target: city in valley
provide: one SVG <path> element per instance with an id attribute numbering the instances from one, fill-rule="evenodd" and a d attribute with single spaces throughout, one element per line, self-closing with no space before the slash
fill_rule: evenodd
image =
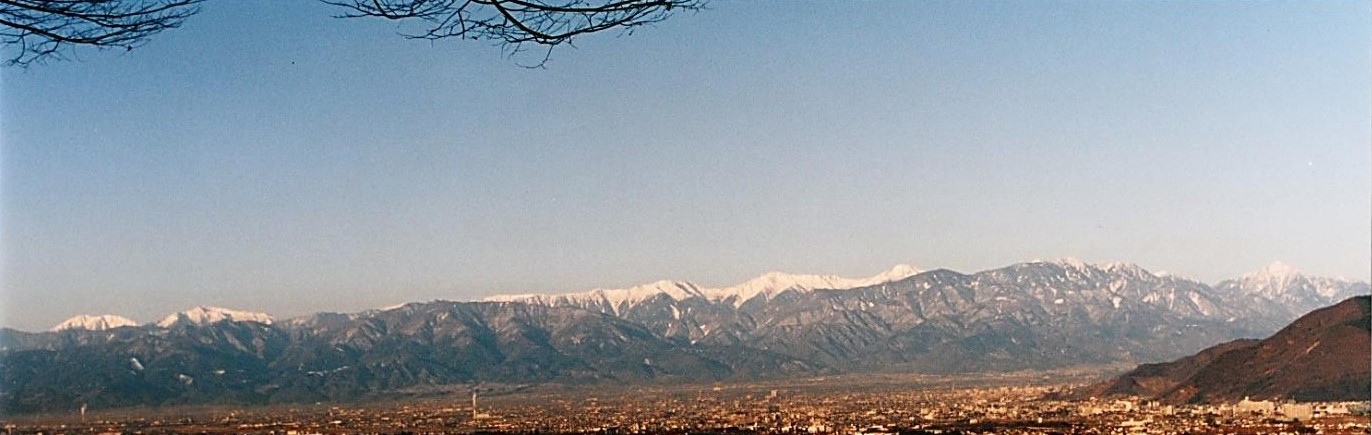
<path id="1" fill-rule="evenodd" d="M 1280 433 L 1369 434 L 1368 401 L 1303 403 L 1250 398 L 1231 403 L 1175 405 L 1136 398 L 1076 398 L 1073 391 L 1099 379 L 1099 369 L 950 376 L 899 374 L 849 375 L 764 382 L 636 386 L 588 385 L 478 385 L 433 387 L 406 391 L 404 395 L 344 404 L 272 405 L 249 407 L 178 407 L 76 410 L 71 413 L 24 416 L 3 423 L 8 434 L 177 434 L 181 433 L 308 434 L 554 433 L 665 434 L 708 433 L 942 434 L 1275 434 Z"/>

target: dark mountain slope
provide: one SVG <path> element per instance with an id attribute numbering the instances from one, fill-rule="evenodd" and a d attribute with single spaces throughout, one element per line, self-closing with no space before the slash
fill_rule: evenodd
<path id="1" fill-rule="evenodd" d="M 1256 339 L 1239 339 L 1208 348 L 1194 355 L 1171 362 L 1143 364 L 1127 374 L 1092 387 L 1087 395 L 1123 395 L 1149 397 L 1155 397 L 1171 391 L 1181 383 L 1203 369 L 1220 356 L 1230 351 L 1250 347 L 1260 341 Z"/>
<path id="2" fill-rule="evenodd" d="M 1223 344 L 1171 363 L 1149 364 L 1092 388 L 1090 393 L 1136 395 L 1156 398 L 1173 403 L 1225 401 L 1237 400 L 1244 397 L 1293 399 L 1305 401 L 1368 400 L 1372 377 L 1372 332 L 1372 300 L 1367 296 L 1358 296 L 1305 315 L 1274 335 L 1261 341 L 1243 340 Z"/>
<path id="3" fill-rule="evenodd" d="M 687 382 L 790 377 L 821 373 L 886 371 L 963 372 L 1056 368 L 1084 364 L 1170 360 L 1223 341 L 1269 335 L 1291 320 L 1265 311 L 1262 304 L 1233 303 L 1234 298 L 1313 300 L 1367 287 L 1344 281 L 1309 279 L 1280 267 L 1235 283 L 1227 294 L 1196 281 L 1150 272 L 1128 263 L 1091 264 L 1067 259 L 1021 263 L 969 275 L 942 269 L 910 275 L 892 272 L 871 281 L 771 274 L 736 287 L 706 291 L 688 283 L 664 281 L 640 287 L 557 296 L 537 295 L 506 298 L 515 301 L 413 303 L 398 307 L 350 314 L 325 313 L 276 322 L 264 314 L 198 306 L 157 325 L 35 333 L 0 329 L 0 412 L 74 409 L 84 402 L 94 407 L 203 403 L 265 403 L 357 400 L 398 391 L 435 390 L 427 387 L 481 383 Z M 1192 377 L 1203 387 L 1207 368 L 1252 343 L 1237 342 L 1178 364 L 1152 366 L 1108 389 L 1111 393 L 1174 394 L 1182 401 L 1202 396 L 1177 388 Z M 1303 373 L 1339 373 L 1312 358 L 1359 343 L 1338 334 L 1301 353 L 1255 349 L 1255 355 L 1287 359 Z M 1272 383 L 1286 390 L 1314 384 L 1312 396 L 1344 381 L 1336 377 Z M 852 286 L 830 289 L 818 285 L 831 282 Z"/>
<path id="4" fill-rule="evenodd" d="M 212 327 L 140 328 L 119 328 L 109 331 L 64 331 L 31 338 L 34 349 L 9 350 L 0 355 L 0 403 L 7 412 L 30 412 L 44 410 L 75 409 L 83 403 L 96 407 L 224 402 L 235 403 L 258 403 L 260 398 L 257 388 L 269 380 L 269 364 L 281 355 L 287 339 L 280 331 L 263 324 L 222 322 Z"/>
<path id="5" fill-rule="evenodd" d="M 251 322 L 222 321 L 205 325 L 180 325 L 167 329 L 150 326 L 102 331 L 69 331 L 39 334 L 8 332 L 15 347 L 0 352 L 0 404 L 5 412 L 72 410 L 85 403 L 94 408 L 122 406 L 215 403 L 245 404 L 351 400 L 374 394 L 420 386 L 479 383 L 577 382 L 666 382 L 764 378 L 815 373 L 817 366 L 760 349 L 681 345 L 630 321 L 584 310 L 513 303 L 412 303 L 396 309 L 352 314 L 321 314 L 274 325 Z"/>
<path id="6" fill-rule="evenodd" d="M 1217 342 L 1262 334 L 1263 328 L 1238 319 L 1205 285 L 1193 281 L 1157 276 L 1131 265 L 1100 266 L 1054 262 L 1034 262 L 967 275 L 947 270 L 933 270 L 895 282 L 846 290 L 820 290 L 778 298 L 765 305 L 741 307 L 739 318 L 748 321 L 714 326 L 719 330 L 742 332 L 725 336 L 728 340 L 846 370 L 869 370 L 894 367 L 936 372 L 1032 369 L 1124 361 L 1154 361 L 1175 358 Z M 708 343 L 719 337 L 710 333 L 700 340 Z"/>

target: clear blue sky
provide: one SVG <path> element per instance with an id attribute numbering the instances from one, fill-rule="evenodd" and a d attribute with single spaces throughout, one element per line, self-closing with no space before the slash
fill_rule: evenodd
<path id="1" fill-rule="evenodd" d="M 212 1 L 182 27 L 132 51 L 81 51 L 80 60 L 0 71 L 2 325 L 36 331 L 78 313 L 116 313 L 144 322 L 201 303 L 289 316 L 322 310 L 347 311 L 434 298 L 463 300 L 501 292 L 563 292 L 675 278 L 722 286 L 771 270 L 863 276 L 901 262 L 970 272 L 1037 258 L 1076 257 L 1091 261 L 1127 261 L 1212 282 L 1281 260 L 1313 274 L 1368 279 L 1372 243 L 1372 16 L 1368 2 L 1005 2 L 713 1 L 712 8 L 621 37 L 589 37 L 556 52 L 546 70 L 523 69 L 488 44 L 452 40 L 432 44 L 398 38 L 395 23 L 329 18 L 335 11 L 314 1 Z"/>

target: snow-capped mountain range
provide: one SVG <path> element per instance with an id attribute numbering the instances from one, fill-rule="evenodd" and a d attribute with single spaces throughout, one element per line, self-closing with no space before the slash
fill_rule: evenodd
<path id="1" fill-rule="evenodd" d="M 724 287 L 703 287 L 692 282 L 664 280 L 626 288 L 596 289 L 579 293 L 495 295 L 481 299 L 487 302 L 517 302 L 548 306 L 576 307 L 625 317 L 627 312 L 644 303 L 662 297 L 678 302 L 692 300 L 738 309 L 747 304 L 765 304 L 784 294 L 798 295 L 820 290 L 849 290 L 901 281 L 926 272 L 913 266 L 900 264 L 878 274 L 864 278 L 850 278 L 831 275 L 770 272 L 735 285 Z M 1353 295 L 1368 293 L 1368 284 L 1349 280 L 1309 276 L 1282 262 L 1275 262 L 1259 270 L 1236 279 L 1225 280 L 1213 286 L 1213 300 L 1202 297 L 1199 293 L 1169 294 L 1157 293 L 1143 296 L 1143 301 L 1149 303 L 1164 301 L 1170 305 L 1178 304 L 1178 297 L 1199 313 L 1212 314 L 1223 308 L 1242 311 L 1244 307 L 1227 305 L 1247 305 L 1247 310 L 1279 312 L 1285 317 L 1293 318 L 1307 311 L 1334 303 Z M 165 317 L 151 325 L 166 328 L 182 324 L 203 325 L 223 321 L 271 324 L 275 319 L 270 314 L 207 306 L 198 306 Z M 1036 260 L 1022 264 L 1053 264 L 1064 268 L 1068 275 L 1084 278 L 1094 271 L 1123 274 L 1131 278 L 1149 277 L 1158 279 L 1192 281 L 1161 272 L 1153 273 L 1131 263 L 1088 263 L 1072 257 L 1050 260 Z M 75 329 L 99 331 L 140 324 L 130 319 L 113 314 L 93 315 L 81 314 L 65 320 L 49 330 L 56 331 Z M 673 317 L 680 319 L 681 314 L 678 308 Z M 398 308 L 406 304 L 399 304 L 382 310 Z"/>
<path id="2" fill-rule="evenodd" d="M 1225 311 L 1238 315 L 1279 317 L 1283 323 L 1313 309 L 1332 304 L 1352 296 L 1369 292 L 1366 282 L 1309 276 L 1280 261 L 1237 279 L 1224 280 L 1213 286 L 1163 272 L 1154 273 L 1130 262 L 1090 263 L 1074 258 L 1061 258 L 1051 260 L 1034 260 L 1016 265 L 1048 264 L 1062 268 L 1064 276 L 1055 278 L 1058 285 L 1069 287 L 1104 279 L 1102 274 L 1112 276 L 1105 285 L 1113 292 L 1118 292 L 1126 282 L 1149 281 L 1180 283 L 1185 291 L 1174 285 L 1161 285 L 1150 293 L 1138 295 L 1140 303 L 1162 304 L 1182 314 L 1213 316 Z M 830 275 L 793 274 L 771 272 L 730 287 L 709 288 L 685 281 L 661 281 L 623 289 L 597 289 L 585 292 L 561 294 L 494 295 L 482 300 L 496 302 L 519 302 L 550 306 L 566 306 L 583 308 L 629 318 L 644 317 L 644 313 L 632 314 L 637 311 L 655 311 L 642 306 L 647 302 L 665 297 L 673 304 L 672 317 L 679 319 L 682 301 L 699 301 L 738 309 L 747 304 L 765 304 L 783 294 L 799 295 L 819 290 L 850 290 L 901 281 L 923 273 L 920 269 L 902 264 L 868 278 L 847 278 Z M 1129 295 L 1114 295 L 1110 300 L 1116 309 Z"/>
<path id="3" fill-rule="evenodd" d="M 161 328 L 169 328 L 179 325 L 194 325 L 198 326 L 207 325 L 222 321 L 241 322 L 254 322 L 270 325 L 274 320 L 271 315 L 264 313 L 243 311 L 211 306 L 198 306 L 183 311 L 171 314 L 156 322 L 151 325 Z M 111 314 L 95 315 L 88 315 L 82 314 L 67 319 L 53 327 L 48 331 L 80 330 L 103 331 L 123 327 L 134 327 L 139 326 L 139 322 L 120 316 Z"/>
<path id="4" fill-rule="evenodd" d="M 614 380 L 619 383 L 650 380 L 713 381 L 891 370 L 936 373 L 1060 368 L 1081 365 L 1167 361 L 1224 341 L 1268 336 L 1304 312 L 1369 292 L 1367 283 L 1306 276 L 1282 264 L 1212 286 L 1179 276 L 1153 273 L 1137 265 L 1063 259 L 1027 262 L 971 273 L 900 266 L 868 278 L 769 273 L 733 286 L 706 289 L 690 282 L 664 281 L 623 289 L 602 289 L 562 295 L 500 296 L 473 302 L 430 301 L 351 313 L 318 313 L 277 322 L 266 314 L 199 306 L 146 325 L 127 327 L 127 319 L 76 318 L 58 332 L 29 333 L 0 327 L 0 364 L 9 369 L 0 390 L 0 410 L 59 410 L 79 400 L 101 406 L 168 403 L 217 403 L 236 400 L 258 403 L 347 399 L 416 386 L 487 382 L 513 383 Z M 89 380 L 72 381 L 72 373 L 95 373 Z M 130 371 L 131 357 L 144 369 Z"/>
<path id="5" fill-rule="evenodd" d="M 901 264 L 871 277 L 855 279 L 829 275 L 791 274 L 779 272 L 770 272 L 736 285 L 722 288 L 705 288 L 686 281 L 659 281 L 643 285 L 619 289 L 597 289 L 585 292 L 555 295 L 545 294 L 495 295 L 482 300 L 492 302 L 520 302 L 554 306 L 579 306 L 596 305 L 609 307 L 612 312 L 617 313 L 644 301 L 664 295 L 678 301 L 690 298 L 703 298 L 711 301 L 727 303 L 737 307 L 758 298 L 765 301 L 787 291 L 807 292 L 819 289 L 841 290 L 880 284 L 903 279 L 918 274 L 920 270 L 908 265 Z"/>

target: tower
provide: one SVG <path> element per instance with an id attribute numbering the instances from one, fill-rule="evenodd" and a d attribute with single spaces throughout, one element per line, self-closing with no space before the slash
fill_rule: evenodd
<path id="1" fill-rule="evenodd" d="M 472 419 L 474 420 L 478 419 L 477 402 L 477 390 L 473 388 L 472 395 Z"/>

